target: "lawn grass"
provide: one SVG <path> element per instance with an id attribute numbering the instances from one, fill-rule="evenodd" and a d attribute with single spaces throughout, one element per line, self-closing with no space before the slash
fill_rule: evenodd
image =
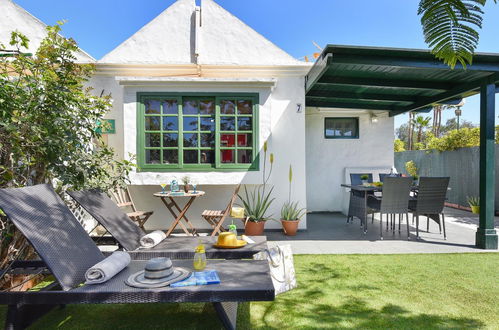
<path id="1" fill-rule="evenodd" d="M 498 278 L 499 254 L 483 254 L 394 255 L 299 255 L 294 257 L 299 287 L 292 291 L 278 296 L 274 302 L 257 302 L 240 306 L 239 329 L 321 328 L 391 329 L 434 329 L 438 328 L 453 329 L 476 328 L 499 329 L 499 283 Z M 35 324 L 34 329 L 157 329 L 161 328 L 178 329 L 215 329 L 221 327 L 211 305 L 197 304 L 156 304 L 152 305 L 90 305 L 68 306 L 64 309 L 53 311 Z M 0 319 L 4 319 L 5 307 L 0 308 Z"/>

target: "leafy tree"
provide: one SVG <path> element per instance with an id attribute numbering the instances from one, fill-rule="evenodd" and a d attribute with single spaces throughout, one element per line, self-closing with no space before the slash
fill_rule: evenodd
<path id="1" fill-rule="evenodd" d="M 432 48 L 432 52 L 438 59 L 442 60 L 453 69 L 458 62 L 464 66 L 472 63 L 473 53 L 477 47 L 479 39 L 479 34 L 478 30 L 481 29 L 484 13 L 483 8 L 488 0 L 420 0 L 418 13 L 421 17 L 421 22 L 426 43 Z M 494 0 L 495 4 L 499 0 Z"/>
<path id="2" fill-rule="evenodd" d="M 457 129 L 457 119 L 455 118 L 451 118 L 446 121 L 446 123 L 441 128 L 441 133 L 444 134 Z M 460 128 L 472 128 L 476 127 L 472 122 L 465 120 L 460 120 Z"/>
<path id="3" fill-rule="evenodd" d="M 479 146 L 480 144 L 480 128 L 464 128 L 459 130 L 453 130 L 448 133 L 444 136 L 440 138 L 434 138 L 428 141 L 427 149 L 432 149 L 440 151 L 448 151 L 455 150 L 459 148 Z"/>
<path id="4" fill-rule="evenodd" d="M 394 142 L 394 151 L 397 152 L 401 152 L 406 151 L 405 146 L 405 142 L 399 139 L 395 139 Z"/>
<path id="5" fill-rule="evenodd" d="M 18 187 L 43 183 L 53 183 L 59 191 L 66 189 L 100 188 L 105 190 L 112 186 L 124 184 L 131 165 L 128 161 L 116 161 L 114 151 L 102 142 L 101 135 L 97 129 L 98 122 L 110 109 L 110 96 L 94 96 L 90 88 L 85 86 L 94 69 L 93 65 L 76 64 L 74 54 L 79 50 L 74 40 L 59 36 L 60 24 L 47 28 L 47 36 L 33 56 L 23 55 L 28 46 L 28 38 L 17 32 L 12 33 L 10 46 L 18 50 L 13 57 L 0 57 L 0 187 Z M 10 258 L 15 256 L 19 252 L 22 258 L 28 258 L 34 254 L 24 239 L 5 218 L 0 216 L 0 232 L 2 236 L 0 255 L 0 269 L 4 269 Z"/>

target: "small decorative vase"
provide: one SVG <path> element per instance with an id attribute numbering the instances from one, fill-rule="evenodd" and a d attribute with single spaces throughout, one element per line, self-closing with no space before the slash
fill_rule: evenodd
<path id="1" fill-rule="evenodd" d="M 481 213 L 480 212 L 480 206 L 471 206 L 472 213 L 477 214 Z"/>
<path id="2" fill-rule="evenodd" d="M 366 186 L 368 184 L 368 180 L 361 180 L 362 185 Z"/>
<path id="3" fill-rule="evenodd" d="M 189 184 L 184 184 L 183 188 L 184 188 L 185 193 L 188 193 L 189 191 Z"/>
<path id="4" fill-rule="evenodd" d="M 250 236 L 260 236 L 262 235 L 264 231 L 264 227 L 265 223 L 264 221 L 258 222 L 247 221 L 245 228 L 245 235 Z"/>
<path id="5" fill-rule="evenodd" d="M 284 231 L 284 234 L 288 236 L 295 236 L 297 232 L 299 223 L 299 220 L 283 220 L 281 219 L 282 226 Z"/>

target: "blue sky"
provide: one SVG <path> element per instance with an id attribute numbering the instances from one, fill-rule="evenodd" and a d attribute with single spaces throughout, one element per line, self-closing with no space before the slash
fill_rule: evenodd
<path id="1" fill-rule="evenodd" d="M 322 46 L 329 43 L 336 44 L 420 48 L 426 48 L 422 34 L 417 10 L 418 0 L 351 0 L 347 1 L 335 0 L 217 0 L 219 4 L 296 58 L 301 58 L 317 51 L 312 41 Z M 64 36 L 72 37 L 79 43 L 80 47 L 98 59 L 118 45 L 172 4 L 175 0 L 92 0 L 78 1 L 56 0 L 13 0 L 18 4 L 46 23 L 53 24 L 59 20 L 68 20 L 63 31 Z M 499 28 L 499 6 L 488 0 L 488 3 L 478 51 L 499 53 L 499 43 L 497 35 Z M 475 96 L 467 99 L 462 118 L 477 123 L 479 122 L 479 98 Z M 397 116 L 396 127 L 406 121 L 408 116 Z M 444 113 L 444 120 L 453 117 L 453 112 Z M 499 105 L 499 95 L 496 99 Z"/>

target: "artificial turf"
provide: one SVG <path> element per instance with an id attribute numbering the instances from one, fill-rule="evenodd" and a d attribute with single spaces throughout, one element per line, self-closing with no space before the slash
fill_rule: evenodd
<path id="1" fill-rule="evenodd" d="M 238 329 L 332 329 L 336 328 L 375 329 L 459 329 L 474 328 L 499 329 L 499 253 L 484 253 L 480 254 L 361 255 L 296 255 L 295 260 L 298 288 L 278 296 L 274 302 L 257 302 L 241 305 L 239 311 Z M 34 329 L 210 329 L 221 328 L 220 324 L 211 305 L 199 304 L 148 304 L 144 305 L 76 305 L 53 311 L 33 325 Z M 4 305 L 0 309 L 0 320 L 4 319 L 5 309 Z"/>

